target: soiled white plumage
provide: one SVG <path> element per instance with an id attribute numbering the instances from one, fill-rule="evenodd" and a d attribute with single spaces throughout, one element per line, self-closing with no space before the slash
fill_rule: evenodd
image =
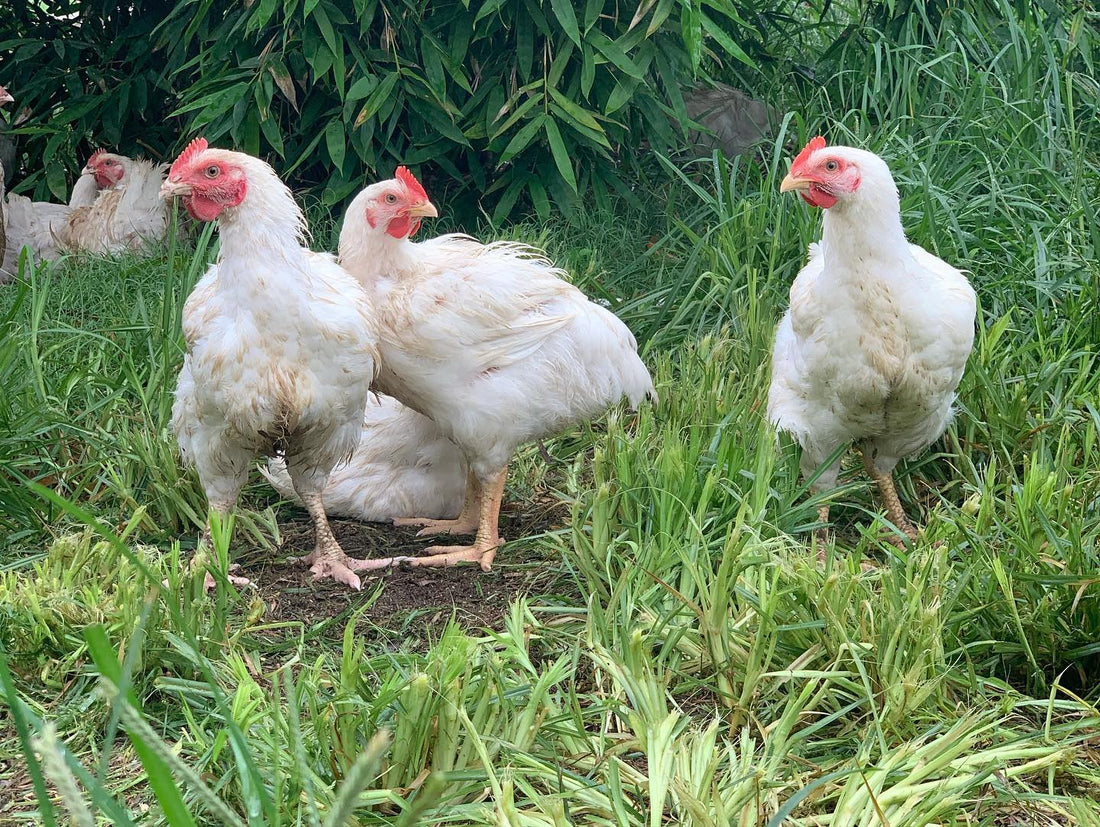
<path id="1" fill-rule="evenodd" d="M 419 243 L 384 237 L 385 250 L 374 250 L 351 219 L 341 235 L 340 262 L 374 294 L 382 364 L 376 387 L 429 417 L 464 450 L 475 472 L 487 473 L 506 464 L 517 445 L 556 433 L 567 426 L 599 415 L 624 397 L 634 406 L 655 393 L 649 373 L 637 355 L 636 339 L 611 311 L 592 303 L 536 250 L 509 241 L 485 245 L 467 236 L 447 235 Z"/>
<path id="2" fill-rule="evenodd" d="M 417 515 L 440 518 L 452 518 L 458 515 L 463 504 L 467 469 L 465 459 L 456 445 L 444 437 L 434 422 L 389 396 L 371 393 L 365 410 L 359 443 L 351 459 L 333 470 L 322 494 L 327 514 L 368 521 L 390 521 L 395 518 Z M 297 499 L 284 460 L 277 458 L 270 461 L 264 475 L 285 498 Z"/>
<path id="3" fill-rule="evenodd" d="M 52 261 L 67 253 L 87 252 L 98 253 L 138 252 L 165 239 L 169 207 L 158 195 L 168 165 L 110 154 L 124 174 L 114 185 L 98 188 L 93 175 L 86 170 L 77 180 L 68 204 L 33 201 L 17 194 L 9 194 L 6 199 L 5 214 L 8 238 L 2 268 L 8 275 L 16 272 L 21 251 L 26 246 L 33 261 Z"/>
<path id="4" fill-rule="evenodd" d="M 57 234 L 60 249 L 69 252 L 115 253 L 125 251 L 139 251 L 150 244 L 162 241 L 166 233 L 168 218 L 168 204 L 158 196 L 168 165 L 111 154 L 124 171 L 124 176 L 117 184 L 100 190 L 92 203 L 70 204 L 73 208 Z"/>
<path id="5" fill-rule="evenodd" d="M 284 455 L 296 490 L 303 499 L 320 497 L 331 469 L 350 455 L 359 441 L 370 383 L 374 377 L 377 353 L 368 298 L 360 286 L 328 255 L 313 253 L 300 245 L 305 222 L 291 194 L 266 163 L 241 153 L 209 149 L 182 155 L 165 186 L 165 197 L 181 195 L 196 218 L 219 221 L 220 255 L 191 293 L 183 309 L 183 329 L 187 350 L 177 387 L 172 421 L 184 458 L 195 463 L 211 506 L 226 513 L 233 507 L 254 455 Z M 313 514 L 319 528 L 315 563 L 323 557 L 336 568 L 314 568 L 319 575 L 331 575 L 357 588 L 359 584 L 321 514 Z M 221 170 L 207 197 L 201 189 L 211 168 Z M 242 200 L 217 212 L 236 193 Z"/>
<path id="6" fill-rule="evenodd" d="M 974 340 L 975 294 L 963 273 L 906 239 L 901 224 L 897 191 L 887 165 L 872 153 L 846 147 L 825 148 L 821 148 L 793 166 L 784 188 L 807 189 L 815 156 L 820 169 L 822 157 L 853 165 L 854 191 L 825 187 L 803 197 L 825 199 L 823 241 L 810 247 L 809 260 L 792 285 L 790 307 L 779 324 L 775 337 L 768 415 L 779 429 L 791 432 L 802 447 L 802 470 L 810 475 L 841 445 L 858 441 L 878 472 L 889 476 L 900 458 L 922 450 L 942 434 L 951 419 L 954 396 Z M 815 486 L 819 490 L 835 486 L 840 460 L 823 471 Z"/>
<path id="7" fill-rule="evenodd" d="M 56 259 L 60 254 L 57 237 L 64 226 L 70 211 L 68 205 L 49 202 L 36 202 L 22 195 L 9 192 L 4 207 L 7 241 L 2 270 L 11 276 L 17 272 L 20 257 L 25 247 L 32 261 L 44 261 Z"/>
<path id="8" fill-rule="evenodd" d="M 339 461 L 349 456 L 357 443 L 376 355 L 367 296 L 330 256 L 305 250 L 299 243 L 303 222 L 292 197 L 266 164 L 242 154 L 238 162 L 247 170 L 250 190 L 245 202 L 220 219 L 220 256 L 194 288 L 183 309 L 183 328 L 187 349 L 176 394 L 173 421 L 184 456 L 209 473 L 212 502 L 234 502 L 252 456 L 285 452 L 304 461 L 314 474 L 325 475 Z"/>

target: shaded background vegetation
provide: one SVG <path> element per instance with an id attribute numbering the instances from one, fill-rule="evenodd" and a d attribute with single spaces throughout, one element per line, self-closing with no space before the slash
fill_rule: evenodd
<path id="1" fill-rule="evenodd" d="M 520 198 L 546 212 L 550 199 L 566 206 L 580 194 L 605 200 L 609 190 L 631 195 L 642 144 L 668 149 L 682 142 L 687 120 L 680 86 L 765 58 L 764 29 L 781 4 L 720 0 L 649 0 L 636 6 L 607 0 L 354 0 L 207 0 L 196 2 L 77 0 L 35 0 L 0 18 L 0 50 L 9 51 L 0 74 L 31 114 L 21 129 L 26 178 L 19 188 L 62 200 L 79 162 L 98 144 L 166 159 L 194 134 L 267 157 L 299 186 L 313 187 L 331 205 L 362 186 L 364 177 L 429 162 L 431 177 L 505 215 Z"/>
<path id="2" fill-rule="evenodd" d="M 311 189 L 327 205 L 338 204 L 371 177 L 389 174 L 398 163 L 424 167 L 430 184 L 467 223 L 484 210 L 498 218 L 534 207 L 544 219 L 553 203 L 565 208 L 593 200 L 606 207 L 611 192 L 636 201 L 639 178 L 660 173 L 648 150 L 667 151 L 685 147 L 688 124 L 683 95 L 694 85 L 721 79 L 769 98 L 817 88 L 822 80 L 857 65 L 919 16 L 932 43 L 948 2 L 873 2 L 834 4 L 826 0 L 648 0 L 635 4 L 603 0 L 277 0 L 168 2 L 164 0 L 36 0 L 15 3 L 0 18 L 0 80 L 16 94 L 20 156 L 15 189 L 42 199 L 63 200 L 85 157 L 98 145 L 167 160 L 194 134 L 268 158 L 298 189 Z M 1042 18 L 1045 27 L 1074 25 L 1072 5 L 1016 3 L 1018 14 Z M 980 1 L 971 5 L 992 25 L 1012 7 Z M 1072 60 L 1091 64 L 1090 39 L 1078 40 Z"/>

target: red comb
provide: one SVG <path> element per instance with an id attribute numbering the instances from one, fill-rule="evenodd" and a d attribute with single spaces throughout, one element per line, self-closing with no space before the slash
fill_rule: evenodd
<path id="1" fill-rule="evenodd" d="M 90 156 L 87 162 L 87 165 L 93 165 L 100 157 L 106 153 L 105 149 L 101 147 L 97 147 Z"/>
<path id="2" fill-rule="evenodd" d="M 414 195 L 427 200 L 428 198 L 427 194 L 423 187 L 413 174 L 404 166 L 399 166 L 396 170 L 395 175 L 410 191 Z"/>
<path id="3" fill-rule="evenodd" d="M 200 137 L 192 140 L 186 147 L 172 164 L 169 171 L 169 176 L 182 172 L 183 168 L 187 166 L 194 157 L 208 148 L 208 143 L 204 138 Z"/>
<path id="4" fill-rule="evenodd" d="M 807 163 L 811 155 L 815 152 L 826 147 L 826 140 L 820 135 L 811 139 L 792 163 L 791 170 L 794 171 L 800 168 Z"/>

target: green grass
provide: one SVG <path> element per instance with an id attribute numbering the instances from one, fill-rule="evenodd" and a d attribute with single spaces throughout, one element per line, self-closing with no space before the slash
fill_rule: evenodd
<path id="1" fill-rule="evenodd" d="M 42 274 L 0 296 L 0 531 L 0 637 L 3 660 L 2 823 L 295 824 L 892 825 L 1100 824 L 1100 307 L 1100 141 L 1093 18 L 1021 18 L 1006 4 L 953 10 L 936 26 L 912 13 L 885 38 L 839 39 L 841 8 L 805 38 L 823 53 L 816 88 L 777 69 L 772 81 L 788 118 L 763 162 L 676 162 L 681 174 L 660 215 L 597 211 L 512 233 L 546 243 L 588 292 L 608 298 L 639 335 L 662 397 L 660 408 L 611 417 L 550 442 L 565 466 L 546 470 L 533 447 L 520 456 L 509 489 L 512 500 L 550 492 L 569 508 L 561 528 L 507 544 L 497 561 L 505 573 L 541 565 L 552 573 L 491 628 L 378 626 L 353 612 L 339 641 L 314 623 L 272 622 L 252 593 L 206 597 L 181 564 L 206 513 L 194 475 L 180 470 L 166 422 L 180 351 L 179 306 L 205 261 L 205 243 L 151 262 L 86 262 Z M 969 270 L 981 302 L 980 332 L 960 392 L 958 420 L 941 442 L 900 469 L 901 497 L 927 529 L 904 553 L 881 541 L 877 503 L 854 463 L 831 494 L 838 536 L 821 568 L 810 541 L 817 506 L 797 474 L 797 450 L 763 422 L 771 332 L 820 218 L 777 190 L 791 152 L 816 131 L 881 152 L 895 170 L 910 238 Z M 270 555 L 284 511 L 256 474 L 237 519 L 232 548 Z"/>

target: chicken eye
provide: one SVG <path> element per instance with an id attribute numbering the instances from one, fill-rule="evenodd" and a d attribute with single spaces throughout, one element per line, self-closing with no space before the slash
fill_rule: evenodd
<path id="1" fill-rule="evenodd" d="M 838 170 L 838 164 L 835 160 L 831 160 L 826 162 L 825 167 L 826 170 L 832 172 Z"/>
<path id="2" fill-rule="evenodd" d="M 386 203 L 391 204 L 396 203 L 396 195 L 392 193 L 387 193 L 385 198 Z"/>
<path id="3" fill-rule="evenodd" d="M 110 160 L 106 160 L 103 162 L 104 166 L 111 166 L 113 162 Z"/>
<path id="4" fill-rule="evenodd" d="M 213 178 L 217 177 L 219 173 L 219 169 L 216 165 L 212 165 L 205 170 L 205 173 L 208 178 Z"/>

